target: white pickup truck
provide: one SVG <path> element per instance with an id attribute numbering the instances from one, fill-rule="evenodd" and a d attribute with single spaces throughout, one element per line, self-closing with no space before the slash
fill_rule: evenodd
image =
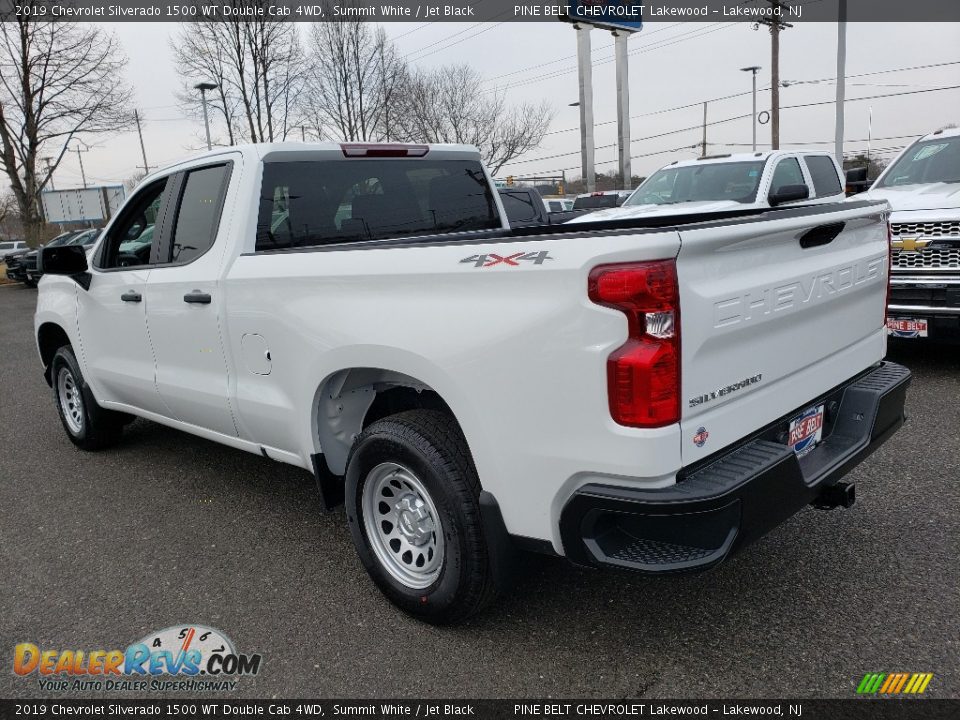
<path id="1" fill-rule="evenodd" d="M 683 218 L 508 229 L 493 182 L 470 146 L 329 144 L 263 144 L 218 150 L 149 175 L 107 227 L 89 262 L 82 248 L 45 249 L 35 325 L 40 358 L 66 433 L 78 447 L 94 451 L 117 441 L 126 422 L 138 416 L 313 472 L 327 509 L 342 503 L 360 559 L 377 585 L 397 606 L 432 623 L 455 622 L 482 608 L 505 583 L 513 553 L 524 548 L 565 556 L 578 563 L 660 573 L 709 568 L 808 505 L 849 506 L 854 489 L 839 479 L 901 426 L 909 372 L 885 358 L 884 310 L 889 259 L 885 203 L 844 203 Z"/>
<path id="2" fill-rule="evenodd" d="M 651 175 L 618 207 L 611 207 L 568 221 L 574 223 L 727 211 L 842 202 L 845 198 L 841 170 L 832 156 L 822 151 L 798 150 L 780 150 L 747 153 L 712 155 L 689 160 L 674 161 Z"/>
<path id="3" fill-rule="evenodd" d="M 939 341 L 960 342 L 960 127 L 937 131 L 920 138 L 905 149 L 884 171 L 866 194 L 858 197 L 888 202 L 891 206 L 892 248 L 891 288 L 888 312 L 888 328 L 891 335 L 901 338 L 931 338 Z"/>

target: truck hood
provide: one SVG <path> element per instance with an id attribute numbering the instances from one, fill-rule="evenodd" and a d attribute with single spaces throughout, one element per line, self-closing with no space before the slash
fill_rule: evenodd
<path id="1" fill-rule="evenodd" d="M 754 205 L 728 201 L 695 201 L 664 205 L 651 204 L 647 205 L 625 206 L 604 209 L 573 219 L 567 223 L 597 222 L 611 220 L 619 220 L 649 217 L 681 215 L 696 213 L 709 213 L 728 210 L 750 208 Z"/>
<path id="2" fill-rule="evenodd" d="M 893 211 L 952 209 L 960 209 L 960 183 L 934 183 L 936 184 L 913 185 L 897 187 L 888 187 L 873 189 L 864 194 L 867 199 L 887 200 Z"/>

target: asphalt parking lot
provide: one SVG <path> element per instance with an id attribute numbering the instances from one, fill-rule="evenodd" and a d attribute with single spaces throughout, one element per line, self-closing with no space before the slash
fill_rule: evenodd
<path id="1" fill-rule="evenodd" d="M 356 559 L 342 511 L 323 515 L 311 477 L 302 471 L 137 419 L 119 447 L 97 454 L 80 453 L 65 438 L 31 338 L 36 291 L 17 286 L 0 287 L 0 653 L 0 698 L 38 696 L 36 676 L 21 679 L 11 672 L 14 645 L 25 641 L 49 648 L 122 648 L 152 631 L 190 621 L 216 627 L 232 638 L 239 651 L 262 653 L 264 668 L 228 697 L 753 697 L 851 697 L 865 672 L 933 672 L 928 697 L 960 697 L 960 348 L 897 344 L 890 356 L 915 371 L 908 404 L 910 424 L 854 472 L 859 499 L 851 511 L 803 511 L 745 553 L 707 574 L 661 579 L 577 569 L 557 559 L 528 557 L 515 592 L 462 628 L 436 628 L 407 619 L 381 597 Z"/>

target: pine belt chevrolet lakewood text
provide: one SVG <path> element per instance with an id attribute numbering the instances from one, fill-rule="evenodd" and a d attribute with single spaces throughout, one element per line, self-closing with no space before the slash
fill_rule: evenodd
<path id="1" fill-rule="evenodd" d="M 116 441 L 134 415 L 314 472 L 326 508 L 342 503 L 359 556 L 375 583 L 399 607 L 430 622 L 456 622 L 483 607 L 505 583 L 513 553 L 524 548 L 565 556 L 578 563 L 664 573 L 712 567 L 811 503 L 829 508 L 853 502 L 853 487 L 838 480 L 900 427 L 910 374 L 884 358 L 888 255 L 887 203 L 855 202 L 513 229 L 476 150 L 463 145 L 295 144 L 228 147 L 149 175 L 111 222 L 88 259 L 82 247 L 45 248 L 35 325 L 39 353 L 66 432 L 78 447 L 95 451 Z"/>

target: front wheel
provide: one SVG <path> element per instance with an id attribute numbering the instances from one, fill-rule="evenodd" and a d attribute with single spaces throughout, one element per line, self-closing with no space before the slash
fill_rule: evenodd
<path id="1" fill-rule="evenodd" d="M 480 485 L 466 442 L 452 418 L 433 410 L 413 410 L 385 418 L 370 425 L 357 439 L 351 451 L 346 474 L 347 514 L 353 540 L 364 566 L 375 583 L 394 604 L 410 614 L 431 623 L 444 624 L 460 621 L 484 608 L 496 594 L 491 569 L 491 550 L 484 537 L 479 506 Z"/>
<path id="2" fill-rule="evenodd" d="M 51 364 L 51 375 L 56 404 L 61 421 L 72 443 L 84 450 L 98 450 L 116 443 L 120 438 L 123 426 L 129 416 L 124 414 L 103 409 L 97 404 L 85 381 L 71 346 L 64 346 L 57 350 Z"/>

